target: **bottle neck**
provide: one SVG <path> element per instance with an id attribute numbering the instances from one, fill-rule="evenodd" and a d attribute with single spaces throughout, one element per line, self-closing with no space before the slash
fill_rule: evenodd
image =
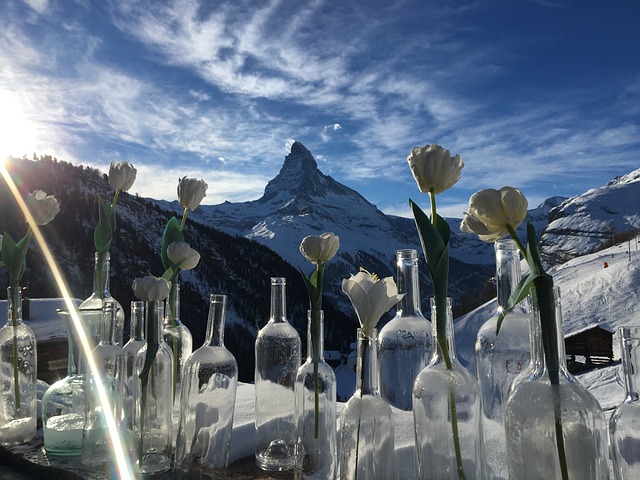
<path id="1" fill-rule="evenodd" d="M 101 344 L 116 344 L 115 338 L 116 322 L 117 307 L 114 302 L 109 301 L 105 301 L 103 305 L 102 324 L 102 333 L 100 341 Z"/>
<path id="2" fill-rule="evenodd" d="M 164 322 L 169 325 L 174 326 L 180 322 L 180 286 L 176 279 L 172 284 L 169 294 L 168 300 L 165 305 L 165 315 Z"/>
<path id="3" fill-rule="evenodd" d="M 531 360 L 536 367 L 548 371 L 553 380 L 558 373 L 555 367 L 567 371 L 564 337 L 562 326 L 562 315 L 560 299 L 560 292 L 558 287 L 554 287 L 551 295 L 541 296 L 532 299 L 532 311 L 530 315 Z M 546 340 L 543 332 L 543 322 L 547 331 Z"/>
<path id="4" fill-rule="evenodd" d="M 431 308 L 431 316 L 433 335 L 433 343 L 434 347 L 432 360 L 444 358 L 456 359 L 453 319 L 451 298 L 447 297 L 446 302 L 446 311 L 445 315 L 438 314 L 438 309 L 434 298 L 430 298 Z M 443 351 L 443 346 L 439 341 L 438 332 L 442 330 L 444 331 L 443 343 L 447 350 L 446 355 Z"/>
<path id="5" fill-rule="evenodd" d="M 397 307 L 398 311 L 401 316 L 422 316 L 421 310 L 419 284 L 418 255 L 416 250 L 410 249 L 406 250 L 399 250 L 397 253 L 397 282 L 398 294 L 404 294 Z"/>
<path id="6" fill-rule="evenodd" d="M 286 279 L 282 277 L 273 277 L 271 280 L 271 293 L 270 316 L 270 321 L 277 323 L 287 322 L 286 315 Z"/>
<path id="7" fill-rule="evenodd" d="M 15 287 L 9 286 L 7 289 L 7 321 L 6 325 L 15 326 L 22 323 L 22 302 L 21 291 L 19 287 Z"/>
<path id="8" fill-rule="evenodd" d="M 520 259 L 520 255 L 515 242 L 511 239 L 502 239 L 494 243 L 496 262 L 496 277 L 497 299 L 498 311 L 501 312 L 506 305 L 511 294 L 516 288 L 521 277 Z"/>
<path id="9" fill-rule="evenodd" d="M 356 390 L 362 395 L 379 395 L 378 367 L 377 344 L 377 331 L 375 328 L 370 337 L 365 336 L 361 329 L 358 329 L 357 336 Z"/>
<path id="10" fill-rule="evenodd" d="M 145 319 L 145 306 L 144 302 L 140 301 L 132 301 L 131 304 L 130 335 L 130 339 L 138 341 L 144 341 Z"/>
<path id="11" fill-rule="evenodd" d="M 210 304 L 208 321 L 205 345 L 212 346 L 224 346 L 224 330 L 226 310 L 227 295 L 222 295 L 212 294 L 210 297 Z"/>
<path id="12" fill-rule="evenodd" d="M 93 295 L 102 299 L 110 297 L 109 288 L 110 253 L 106 252 L 102 256 L 97 252 L 95 253 L 93 287 Z"/>
<path id="13" fill-rule="evenodd" d="M 151 343 L 159 344 L 163 341 L 162 330 L 163 317 L 164 303 L 161 301 L 149 301 L 146 305 L 146 325 L 145 323 L 146 331 L 145 338 Z"/>
<path id="14" fill-rule="evenodd" d="M 623 370 L 625 377 L 625 382 L 627 397 L 627 401 L 638 401 L 640 397 L 640 327 L 626 326 L 619 329 L 621 338 Z"/>
<path id="15" fill-rule="evenodd" d="M 313 360 L 315 348 L 314 347 L 313 337 L 317 337 L 317 357 L 319 361 L 323 361 L 324 341 L 324 327 L 323 329 L 324 314 L 323 310 L 316 311 L 308 310 L 307 346 L 308 359 Z"/>

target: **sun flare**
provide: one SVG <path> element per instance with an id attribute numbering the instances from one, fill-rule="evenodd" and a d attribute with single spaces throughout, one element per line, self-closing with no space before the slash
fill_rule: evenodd
<path id="1" fill-rule="evenodd" d="M 25 113 L 17 95 L 7 90 L 0 90 L 0 133 L 0 158 L 3 159 L 8 155 L 21 156 L 34 151 L 35 141 L 35 136 L 34 129 L 30 121 L 25 118 Z"/>

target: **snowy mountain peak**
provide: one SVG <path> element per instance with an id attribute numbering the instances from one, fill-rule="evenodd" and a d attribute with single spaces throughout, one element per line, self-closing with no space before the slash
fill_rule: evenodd
<path id="1" fill-rule="evenodd" d="M 612 180 L 605 185 L 607 186 L 620 185 L 629 184 L 640 181 L 640 169 L 631 172 L 625 175 L 616 177 Z"/>
<path id="2" fill-rule="evenodd" d="M 285 192 L 295 195 L 303 193 L 314 195 L 322 194 L 326 188 L 326 182 L 327 180 L 318 168 L 317 163 L 310 151 L 302 144 L 302 143 L 295 141 L 292 146 L 290 154 L 285 157 L 285 161 L 278 175 L 269 182 L 265 188 L 265 193 L 262 199 L 264 201 L 270 200 L 283 192 Z"/>

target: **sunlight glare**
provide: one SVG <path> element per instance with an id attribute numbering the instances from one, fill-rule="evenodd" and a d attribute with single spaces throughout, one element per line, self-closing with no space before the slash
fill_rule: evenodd
<path id="1" fill-rule="evenodd" d="M 23 108 L 16 94 L 7 90 L 0 90 L 0 158 L 4 159 L 8 156 L 21 156 L 34 149 L 35 139 L 34 129 L 31 122 L 26 120 Z"/>

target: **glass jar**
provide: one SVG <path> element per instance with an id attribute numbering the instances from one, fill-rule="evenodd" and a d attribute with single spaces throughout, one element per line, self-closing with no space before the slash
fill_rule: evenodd
<path id="1" fill-rule="evenodd" d="M 173 450 L 172 444 L 173 376 L 173 358 L 171 350 L 162 339 L 163 302 L 157 301 L 146 302 L 145 345 L 141 347 L 136 356 L 136 369 L 139 373 L 134 384 L 134 417 L 133 421 L 134 437 L 134 447 L 137 454 L 136 468 L 140 474 L 156 474 L 168 471 L 171 466 Z"/>
<path id="2" fill-rule="evenodd" d="M 85 355 L 81 352 L 81 343 L 77 329 L 73 324 L 72 313 L 59 309 L 57 313 L 66 331 L 68 347 L 67 376 L 51 385 L 45 393 L 42 399 L 42 418 L 44 442 L 44 447 L 48 455 L 63 456 L 80 456 L 82 449 L 82 441 L 85 416 L 85 390 L 86 374 L 80 370 L 80 365 L 87 363 L 81 360 Z M 78 321 L 83 325 L 101 325 L 103 313 L 102 309 L 77 310 Z"/>
<path id="3" fill-rule="evenodd" d="M 432 325 L 422 314 L 420 304 L 418 260 L 418 252 L 413 249 L 397 250 L 397 283 L 398 293 L 404 295 L 398 304 L 396 316 L 380 330 L 378 343 L 380 374 L 380 392 L 383 399 L 391 405 L 402 410 L 410 411 L 412 407 L 412 389 L 417 375 L 427 364 L 432 352 Z"/>
<path id="4" fill-rule="evenodd" d="M 298 369 L 295 385 L 295 397 L 294 420 L 296 428 L 296 444 L 295 448 L 296 460 L 296 478 L 313 479 L 335 479 L 338 473 L 337 434 L 337 407 L 336 403 L 337 395 L 335 371 L 323 360 L 323 326 L 324 318 L 323 311 L 308 311 L 308 356 L 306 362 Z M 314 337 L 317 341 L 314 348 Z"/>
<path id="5" fill-rule="evenodd" d="M 97 251 L 95 254 L 94 268 L 93 287 L 92 294 L 79 305 L 79 310 L 92 309 L 102 310 L 104 300 L 107 301 L 115 302 L 117 310 L 115 337 L 117 346 L 123 347 L 125 315 L 120 303 L 111 296 L 109 289 L 110 267 L 110 252 L 104 253 L 102 257 Z M 85 325 L 85 329 L 91 343 L 91 348 L 95 347 L 99 341 L 103 326 L 99 325 Z"/>
<path id="6" fill-rule="evenodd" d="M 103 330 L 100 341 L 91 353 L 96 369 L 87 373 L 85 387 L 85 420 L 83 432 L 81 460 L 84 465 L 100 465 L 106 463 L 114 457 L 111 447 L 110 435 L 115 433 L 120 426 L 122 406 L 124 373 L 124 357 L 122 348 L 115 344 L 115 333 L 117 312 L 114 302 L 105 301 L 102 320 Z M 98 382 L 104 390 L 107 397 L 101 398 Z M 108 427 L 112 422 L 112 430 Z"/>
<path id="7" fill-rule="evenodd" d="M 7 290 L 7 305 L 8 311 L 6 324 L 0 328 L 0 406 L 0 445 L 8 445 L 26 443 L 33 439 L 36 434 L 37 410 L 37 345 L 35 333 L 23 322 L 21 312 L 21 288 L 9 286 Z"/>
<path id="8" fill-rule="evenodd" d="M 238 367 L 235 358 L 224 346 L 224 330 L 227 296 L 211 294 L 209 313 L 205 343 L 191 355 L 185 365 L 185 375 L 181 401 L 181 411 L 176 450 L 176 471 L 179 475 L 191 478 L 211 478 L 217 476 L 216 470 L 225 469 L 228 464 L 237 386 Z"/>
<path id="9" fill-rule="evenodd" d="M 476 374 L 481 391 L 483 411 L 482 422 L 485 445 L 487 476 L 495 480 L 504 480 L 508 479 L 506 452 L 506 443 L 503 418 L 503 406 L 506 401 L 509 389 L 516 376 L 530 364 L 529 316 L 523 304 L 519 304 L 505 316 L 498 335 L 497 330 L 498 318 L 506 305 L 511 294 L 516 288 L 521 277 L 520 256 L 515 242 L 511 239 L 502 239 L 495 242 L 497 305 L 497 313 L 484 323 L 478 332 L 474 351 Z"/>
<path id="10" fill-rule="evenodd" d="M 394 432 L 391 408 L 381 397 L 378 388 L 377 330 L 374 329 L 370 337 L 365 336 L 361 328 L 357 331 L 356 391 L 346 404 L 341 416 L 340 476 L 342 480 L 370 479 L 389 480 L 395 479 L 394 448 Z"/>
<path id="11" fill-rule="evenodd" d="M 421 371 L 416 380 L 413 392 L 413 409 L 419 477 L 423 479 L 458 479 L 484 479 L 484 458 L 481 419 L 482 414 L 480 390 L 477 381 L 473 375 L 456 360 L 451 298 L 446 299 L 446 317 L 442 318 L 438 315 L 435 299 L 431 298 L 434 350 L 429 364 Z M 444 338 L 439 341 L 436 334 L 442 327 L 439 322 L 445 322 Z"/>
<path id="12" fill-rule="evenodd" d="M 271 281 L 271 301 L 269 322 L 258 332 L 255 344 L 255 412 L 256 442 L 255 457 L 257 466 L 263 470 L 278 471 L 289 470 L 295 466 L 294 446 L 295 442 L 295 432 L 293 415 L 295 398 L 294 393 L 295 378 L 301 361 L 301 342 L 299 334 L 287 321 L 286 312 L 286 278 L 274 277 Z"/>
<path id="13" fill-rule="evenodd" d="M 608 478 L 608 461 L 607 432 L 604 414 L 597 400 L 567 371 L 559 290 L 557 286 L 553 291 L 536 291 L 537 297 L 533 299 L 533 313 L 531 317 L 531 366 L 515 379 L 506 403 L 504 416 L 507 445 L 508 467 L 510 478 L 533 479 L 563 479 L 600 480 Z M 549 341 L 543 341 L 541 322 L 545 322 L 546 334 Z"/>

